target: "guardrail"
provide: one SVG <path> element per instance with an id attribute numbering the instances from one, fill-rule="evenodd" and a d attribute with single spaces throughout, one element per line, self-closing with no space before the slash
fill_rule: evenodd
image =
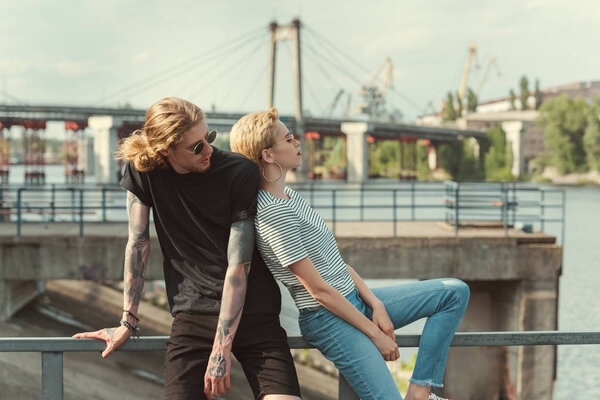
<path id="1" fill-rule="evenodd" d="M 564 238 L 565 204 L 565 190 L 518 184 L 511 182 L 489 183 L 481 182 L 451 182 L 437 183 L 413 181 L 384 188 L 371 186 L 326 188 L 319 186 L 297 185 L 296 189 L 322 216 L 325 220 L 330 222 L 335 235 L 337 223 L 345 221 L 393 222 L 393 234 L 397 237 L 397 221 L 444 221 L 454 224 L 456 235 L 464 221 L 497 221 L 502 223 L 506 235 L 510 226 L 519 223 L 534 223 L 543 232 L 547 223 L 561 223 L 562 238 Z M 66 221 L 79 224 L 79 234 L 83 235 L 84 223 L 127 222 L 124 190 L 117 186 L 76 186 L 52 185 L 48 187 L 20 187 L 0 186 L 0 220 L 14 222 L 17 227 L 17 235 L 21 235 L 21 226 L 27 222 L 40 221 L 48 223 Z"/>
<path id="2" fill-rule="evenodd" d="M 40 352 L 42 367 L 42 400 L 63 400 L 64 389 L 63 384 L 63 352 L 96 352 L 104 350 L 105 346 L 104 342 L 92 339 L 60 338 L 0 338 L 0 352 Z M 591 332 L 533 331 L 527 332 L 488 332 L 456 333 L 450 347 L 508 346 L 553 345 L 579 345 L 600 344 L 600 331 Z M 165 351 L 167 336 L 156 336 L 137 339 L 130 339 L 116 351 Z M 396 335 L 396 341 L 399 347 L 418 347 L 421 335 L 406 334 Z M 349 400 L 359 400 L 344 378 L 340 374 L 338 399 Z M 287 338 L 291 349 L 303 349 L 314 348 L 299 336 L 292 336 Z"/>

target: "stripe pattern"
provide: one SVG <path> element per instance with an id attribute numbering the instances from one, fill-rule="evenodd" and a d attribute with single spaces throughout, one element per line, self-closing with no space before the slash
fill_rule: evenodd
<path id="1" fill-rule="evenodd" d="M 335 238 L 321 217 L 291 188 L 285 186 L 285 192 L 290 197 L 289 201 L 272 196 L 268 191 L 259 190 L 257 201 L 257 213 L 255 219 L 257 246 L 266 264 L 274 277 L 286 286 L 295 302 L 298 309 L 315 307 L 320 305 L 310 294 L 288 267 L 292 264 L 305 258 L 309 257 L 324 281 L 333 287 L 344 296 L 348 294 L 354 290 L 355 285 L 339 252 Z"/>

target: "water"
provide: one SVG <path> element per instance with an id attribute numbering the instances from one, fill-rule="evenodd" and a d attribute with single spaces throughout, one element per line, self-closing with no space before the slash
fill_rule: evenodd
<path id="1" fill-rule="evenodd" d="M 566 215 L 563 274 L 560 280 L 559 313 L 559 330 L 578 331 L 600 330 L 600 297 L 597 292 L 600 285 L 600 187 L 573 187 L 566 189 L 567 206 Z M 563 400 L 578 398 L 600 398 L 600 345 L 572 346 L 558 346 L 558 375 L 555 400 Z M 297 323 L 295 326 L 295 307 L 284 288 L 284 310 L 281 322 L 293 333 L 298 333 Z M 64 166 L 57 165 L 46 167 L 46 183 L 64 183 Z M 11 184 L 24 183 L 24 166 L 11 166 Z M 403 282 L 395 280 L 368 280 L 368 284 L 373 287 Z M 422 322 L 418 322 L 399 331 L 407 333 L 418 333 L 422 328 Z M 548 233 L 561 237 L 559 224 L 550 224 L 545 227 Z M 409 360 L 415 349 L 402 349 L 401 356 L 403 360 Z M 427 199 L 430 204 L 439 204 L 439 200 Z M 86 177 L 86 183 L 93 183 L 93 177 Z"/>

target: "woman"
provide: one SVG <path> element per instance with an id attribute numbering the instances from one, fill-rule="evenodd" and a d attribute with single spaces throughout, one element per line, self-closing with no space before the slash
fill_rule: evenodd
<path id="1" fill-rule="evenodd" d="M 406 397 L 407 400 L 440 399 L 429 391 L 431 386 L 441 386 L 450 342 L 466 309 L 469 293 L 468 286 L 457 279 L 438 279 L 370 290 L 353 268 L 344 263 L 339 253 L 334 236 L 319 216 L 295 191 L 284 185 L 287 173 L 301 164 L 300 144 L 278 118 L 278 111 L 274 109 L 246 115 L 232 127 L 230 139 L 232 150 L 243 154 L 258 165 L 262 175 L 255 220 L 258 248 L 272 274 L 288 288 L 299 310 L 299 323 L 302 335 L 339 369 L 358 396 L 363 399 L 402 399 L 385 362 L 399 359 L 399 352 L 395 341 L 394 330 L 421 318 L 428 317 L 422 335 L 417 359 Z"/>

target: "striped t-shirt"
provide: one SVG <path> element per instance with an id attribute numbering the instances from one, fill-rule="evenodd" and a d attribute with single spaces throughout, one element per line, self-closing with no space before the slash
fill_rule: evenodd
<path id="1" fill-rule="evenodd" d="M 257 200 L 257 213 L 255 217 L 255 222 L 257 238 L 257 246 L 266 264 L 274 277 L 286 286 L 295 302 L 298 309 L 309 308 L 320 305 L 310 294 L 288 267 L 292 264 L 305 258 L 309 257 L 324 281 L 333 287 L 344 296 L 348 295 L 354 289 L 355 285 L 339 252 L 335 238 L 320 216 L 291 188 L 285 186 L 285 193 L 289 195 L 289 200 L 276 198 L 266 191 L 260 189 Z"/>

